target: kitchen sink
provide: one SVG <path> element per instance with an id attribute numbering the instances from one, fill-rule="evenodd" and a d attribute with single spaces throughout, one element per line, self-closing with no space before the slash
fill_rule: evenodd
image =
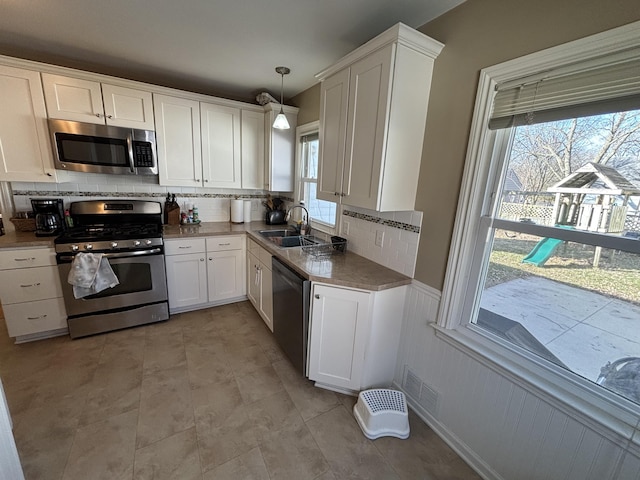
<path id="1" fill-rule="evenodd" d="M 296 230 L 292 229 L 275 229 L 273 230 L 262 230 L 257 232 L 261 235 L 266 238 L 279 237 L 284 237 L 301 236 Z"/>
<path id="2" fill-rule="evenodd" d="M 322 240 L 312 235 L 301 235 L 293 229 L 280 229 L 276 230 L 264 230 L 258 231 L 259 234 L 278 246 L 283 248 L 300 247 L 304 245 L 317 244 L 322 243 Z"/>

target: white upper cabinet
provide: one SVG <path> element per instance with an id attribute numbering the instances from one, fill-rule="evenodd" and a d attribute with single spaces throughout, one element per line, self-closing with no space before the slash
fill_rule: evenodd
<path id="1" fill-rule="evenodd" d="M 320 133 L 319 198 L 378 211 L 413 210 L 415 205 L 433 63 L 443 45 L 404 25 L 399 23 L 342 59 L 335 65 L 317 75 L 321 81 Z"/>
<path id="2" fill-rule="evenodd" d="M 54 182 L 56 177 L 48 131 L 46 111 L 39 72 L 4 66 L 0 66 L 0 181 L 23 181 Z"/>
<path id="3" fill-rule="evenodd" d="M 247 189 L 264 189 L 264 156 L 265 152 L 264 141 L 265 115 L 261 112 L 257 112 L 246 110 L 241 110 L 241 140 L 242 188 Z"/>
<path id="4" fill-rule="evenodd" d="M 271 103 L 265 106 L 265 165 L 264 188 L 269 191 L 286 192 L 293 192 L 294 186 L 295 144 L 298 108 L 283 106 L 284 111 L 291 129 L 283 130 L 275 129 L 271 126 L 280 110 L 280 104 Z"/>
<path id="5" fill-rule="evenodd" d="M 202 163 L 200 133 L 200 119 L 199 102 L 181 98 L 162 95 L 154 95 L 156 134 L 156 138 L 158 154 L 159 185 L 196 187 L 202 185 Z"/>
<path id="6" fill-rule="evenodd" d="M 242 188 L 241 163 L 241 151 L 240 112 L 239 108 L 230 107 L 205 103 L 200 103 L 201 127 L 202 157 L 202 166 L 204 186 L 218 188 Z"/>
<path id="7" fill-rule="evenodd" d="M 82 79 L 43 73 L 42 78 L 49 118 L 52 118 L 141 129 L 154 130 L 152 93 L 146 91 L 100 83 Z"/>

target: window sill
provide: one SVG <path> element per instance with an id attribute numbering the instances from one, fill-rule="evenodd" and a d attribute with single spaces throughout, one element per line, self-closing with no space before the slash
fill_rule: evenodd
<path id="1" fill-rule="evenodd" d="M 432 323 L 436 336 L 453 347 L 465 353 L 475 360 L 533 394 L 622 447 L 627 447 L 635 433 L 637 442 L 640 425 L 639 417 L 640 409 L 637 405 L 613 393 L 599 387 L 595 388 L 591 382 L 559 367 L 545 362 L 535 355 L 498 338 L 494 338 L 474 325 L 459 326 L 455 329 L 446 329 Z"/>

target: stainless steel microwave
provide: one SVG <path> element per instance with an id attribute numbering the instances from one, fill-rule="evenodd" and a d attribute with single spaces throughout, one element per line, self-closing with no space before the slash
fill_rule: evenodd
<path id="1" fill-rule="evenodd" d="M 48 120 L 53 147 L 55 168 L 62 170 L 96 173 L 141 175 L 158 175 L 155 132 L 151 131 L 61 120 L 53 120 Z"/>

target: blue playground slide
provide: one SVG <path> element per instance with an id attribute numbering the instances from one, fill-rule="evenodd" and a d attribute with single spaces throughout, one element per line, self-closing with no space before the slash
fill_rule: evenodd
<path id="1" fill-rule="evenodd" d="M 528 263 L 533 264 L 539 267 L 543 265 L 553 254 L 555 249 L 564 241 L 552 238 L 542 238 L 532 250 L 522 261 L 522 263 Z"/>

